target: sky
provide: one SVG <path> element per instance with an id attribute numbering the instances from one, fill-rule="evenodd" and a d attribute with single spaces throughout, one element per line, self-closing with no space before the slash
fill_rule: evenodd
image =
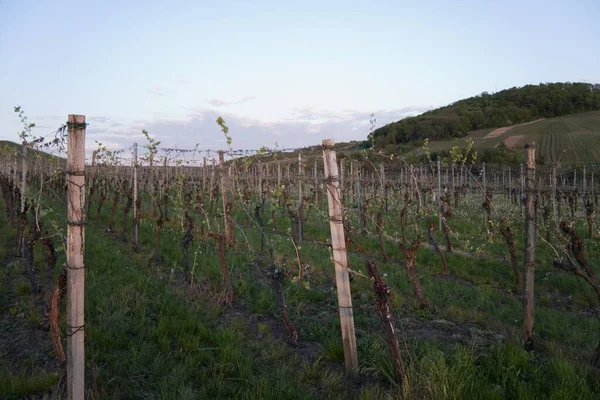
<path id="1" fill-rule="evenodd" d="M 285 148 L 318 145 L 326 137 L 338 141 L 364 140 L 369 132 L 369 115 L 375 113 L 376 127 L 481 93 L 543 82 L 600 82 L 600 0 L 549 1 L 323 1 L 86 1 L 0 0 L 0 140 L 16 141 L 23 125 L 12 109 L 20 104 L 31 122 L 35 122 L 34 135 L 46 136 L 66 121 L 68 114 L 83 114 L 87 117 L 86 146 L 89 153 L 100 142 L 112 149 L 128 149 L 135 143 L 146 144 L 142 129 L 168 148 L 228 149 L 224 137 L 215 121 L 220 116 L 226 120 L 234 149 Z"/>

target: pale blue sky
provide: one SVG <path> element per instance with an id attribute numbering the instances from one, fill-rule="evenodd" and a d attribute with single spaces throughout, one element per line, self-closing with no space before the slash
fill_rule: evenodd
<path id="1" fill-rule="evenodd" d="M 230 125 L 234 148 L 257 148 L 263 145 L 295 146 L 317 144 L 331 136 L 338 141 L 364 139 L 368 133 L 368 115 L 374 111 L 379 125 L 485 91 L 491 92 L 525 84 L 555 81 L 600 81 L 600 1 L 313 1 L 291 2 L 238 1 L 54 1 L 0 0 L 0 139 L 18 140 L 19 121 L 12 111 L 13 105 L 22 105 L 30 120 L 38 125 L 37 134 L 45 134 L 58 127 L 71 112 L 88 116 L 88 148 L 93 148 L 95 139 L 116 147 L 128 147 L 135 141 L 143 142 L 139 134 L 145 128 L 166 146 L 223 148 L 222 136 L 214 120 L 221 114 Z"/>

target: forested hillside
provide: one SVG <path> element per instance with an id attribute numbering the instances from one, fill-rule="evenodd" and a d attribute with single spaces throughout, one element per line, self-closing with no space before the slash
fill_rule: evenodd
<path id="1" fill-rule="evenodd" d="M 493 128 L 513 125 L 545 118 L 551 118 L 581 112 L 600 110 L 600 85 L 585 83 L 548 83 L 550 84 L 529 85 L 519 88 L 514 87 L 491 95 L 485 92 L 480 95 L 458 101 L 450 105 L 392 123 L 375 130 L 374 135 L 376 147 L 381 147 L 391 144 L 405 143 L 428 138 L 435 141 L 448 138 L 465 136 L 469 131 L 486 128 Z"/>

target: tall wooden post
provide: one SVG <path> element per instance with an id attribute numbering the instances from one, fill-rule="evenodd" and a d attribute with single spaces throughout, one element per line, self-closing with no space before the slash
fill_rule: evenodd
<path id="1" fill-rule="evenodd" d="M 336 280 L 339 310 L 344 350 L 346 372 L 350 374 L 354 373 L 358 366 L 356 341 L 353 317 L 353 312 L 349 278 L 347 253 L 345 243 L 343 223 L 343 211 L 340 197 L 339 182 L 337 167 L 336 154 L 333 150 L 334 139 L 323 140 L 323 156 L 330 222 L 331 240 Z"/>
<path id="2" fill-rule="evenodd" d="M 210 179 L 209 198 L 212 203 L 213 200 L 214 183 L 215 177 L 215 172 L 216 162 L 215 158 L 212 158 L 211 172 Z"/>
<path id="3" fill-rule="evenodd" d="M 20 212 L 24 214 L 27 200 L 27 166 L 28 168 L 27 159 L 27 146 L 25 141 L 22 146 L 22 157 L 21 180 L 21 193 Z M 23 234 L 23 240 L 21 240 L 20 255 L 23 258 L 25 254 L 25 244 L 24 231 Z M 25 229 L 25 227 L 22 228 Z"/>
<path id="4" fill-rule="evenodd" d="M 380 170 L 381 190 L 382 200 L 384 205 L 384 209 L 386 213 L 388 212 L 387 191 L 386 185 L 385 168 L 383 163 L 380 163 Z"/>
<path id="5" fill-rule="evenodd" d="M 556 166 L 556 162 L 552 167 L 551 173 L 552 193 L 553 214 L 555 223 L 557 221 L 558 221 L 557 198 L 557 185 Z"/>
<path id="6" fill-rule="evenodd" d="M 366 233 L 366 228 L 363 213 L 364 212 L 363 207 L 362 191 L 361 174 L 360 163 L 359 165 L 358 161 L 353 165 L 355 166 L 354 177 L 355 186 L 356 194 L 356 198 L 358 211 L 359 225 L 359 230 L 361 234 Z"/>
<path id="7" fill-rule="evenodd" d="M 587 198 L 588 191 L 587 188 L 586 166 L 584 164 L 583 169 L 582 188 L 582 192 L 583 196 L 584 204 L 585 205 Z"/>
<path id="8" fill-rule="evenodd" d="M 67 313 L 66 319 L 67 331 L 67 396 L 69 400 L 84 399 L 85 358 L 84 351 L 84 300 L 85 288 L 84 241 L 85 167 L 85 115 L 68 115 L 67 180 L 68 189 L 67 215 Z"/>
<path id="9" fill-rule="evenodd" d="M 228 176 L 227 169 L 224 163 L 224 151 L 219 151 L 219 163 L 221 179 L 221 187 L 223 207 L 224 218 L 225 228 L 225 237 L 227 245 L 231 245 L 233 242 L 233 224 L 230 216 L 228 210 L 228 197 L 227 188 L 228 190 L 227 182 Z"/>
<path id="10" fill-rule="evenodd" d="M 281 187 L 282 175 L 281 166 L 279 160 L 277 163 L 277 187 L 278 189 Z"/>
<path id="11" fill-rule="evenodd" d="M 522 214 L 523 216 L 523 206 L 525 202 L 525 179 L 524 168 L 523 164 L 520 165 L 521 185 L 521 192 L 520 200 L 521 198 L 520 205 Z"/>
<path id="12" fill-rule="evenodd" d="M 534 198 L 535 188 L 535 142 L 531 142 L 525 146 L 527 153 L 526 192 L 526 207 L 525 230 L 526 234 L 525 243 L 525 288 L 524 311 L 524 342 L 527 349 L 533 349 L 533 331 L 534 309 L 534 283 L 535 241 L 536 231 Z"/>
<path id="13" fill-rule="evenodd" d="M 133 213 L 134 217 L 133 220 L 133 240 L 132 247 L 136 250 L 138 247 L 138 227 L 137 223 L 138 207 L 137 203 L 138 193 L 138 147 L 137 143 L 134 143 L 133 150 Z"/>
<path id="14" fill-rule="evenodd" d="M 441 195 L 442 197 L 441 184 L 441 164 L 439 159 L 437 162 L 438 188 L 438 213 L 439 227 L 439 231 L 442 232 L 442 202 Z"/>
<path id="15" fill-rule="evenodd" d="M 206 170 L 207 168 L 206 157 L 203 157 L 202 176 L 202 187 L 203 197 L 206 189 Z"/>
<path id="16" fill-rule="evenodd" d="M 304 175 L 303 170 L 302 157 L 302 153 L 299 153 L 298 156 L 298 197 L 298 240 L 300 243 L 303 239 L 302 211 L 303 200 L 302 181 Z"/>

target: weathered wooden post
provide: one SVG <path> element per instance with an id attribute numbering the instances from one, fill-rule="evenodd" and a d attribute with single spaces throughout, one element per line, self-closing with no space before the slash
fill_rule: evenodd
<path id="1" fill-rule="evenodd" d="M 133 211 L 134 218 L 133 229 L 133 241 L 132 245 L 133 249 L 138 249 L 138 225 L 137 223 L 138 219 L 137 217 L 139 212 L 138 207 L 137 201 L 138 195 L 138 154 L 137 152 L 138 148 L 137 143 L 134 143 L 133 152 Z"/>
<path id="2" fill-rule="evenodd" d="M 556 162 L 552 167 L 551 173 L 552 193 L 553 212 L 554 220 L 556 223 L 558 220 L 557 199 L 557 189 Z"/>
<path id="3" fill-rule="evenodd" d="M 359 230 L 361 234 L 366 233 L 366 228 L 364 218 L 363 202 L 362 189 L 361 177 L 362 177 L 360 165 L 358 161 L 353 165 L 356 167 L 354 173 L 354 177 L 356 192 L 356 199 L 358 212 L 359 224 Z"/>
<path id="4" fill-rule="evenodd" d="M 67 189 L 68 193 L 67 212 L 67 310 L 66 320 L 67 332 L 67 398 L 71 400 L 84 399 L 85 390 L 84 319 L 85 269 L 84 259 L 85 231 L 84 227 L 85 169 L 85 116 L 70 114 L 68 118 L 67 179 Z"/>
<path id="5" fill-rule="evenodd" d="M 228 191 L 227 178 L 227 169 L 224 163 L 224 151 L 218 151 L 219 159 L 219 164 L 221 180 L 221 191 L 222 197 L 224 218 L 225 228 L 225 239 L 228 246 L 233 244 L 233 225 L 228 207 L 228 196 L 227 189 Z"/>
<path id="6" fill-rule="evenodd" d="M 585 206 L 586 202 L 588 193 L 587 186 L 586 171 L 586 167 L 584 164 L 583 169 L 582 187 L 582 191 L 584 203 Z"/>
<path id="7" fill-rule="evenodd" d="M 339 178 L 337 169 L 336 154 L 333 150 L 334 140 L 329 139 L 322 142 L 325 175 L 330 223 L 332 252 L 335 271 L 339 310 L 344 350 L 346 372 L 350 374 L 354 373 L 358 366 L 356 341 L 353 317 L 353 312 L 348 269 L 348 263 L 343 224 L 343 213 L 342 204 L 340 199 Z"/>
<path id="8" fill-rule="evenodd" d="M 441 183 L 441 165 L 440 160 L 437 160 L 437 164 L 438 186 L 438 211 L 439 227 L 439 231 L 442 232 L 442 201 L 441 196 L 442 198 Z"/>
<path id="9" fill-rule="evenodd" d="M 277 163 L 277 187 L 278 189 L 281 187 L 282 175 L 281 166 L 279 160 Z"/>
<path id="10" fill-rule="evenodd" d="M 211 202 L 212 203 L 214 195 L 213 196 L 214 187 L 215 175 L 216 161 L 214 157 L 213 157 L 211 163 L 212 161 L 211 169 L 209 194 L 209 198 Z"/>
<path id="11" fill-rule="evenodd" d="M 525 243 L 525 287 L 524 310 L 524 341 L 526 349 L 533 350 L 533 332 L 534 310 L 534 277 L 535 255 L 535 240 L 536 232 L 534 194 L 535 194 L 535 142 L 526 144 L 527 156 L 526 187 L 526 205 L 525 230 L 526 234 Z"/>
<path id="12" fill-rule="evenodd" d="M 520 198 L 520 204 L 522 216 L 523 216 L 523 208 L 525 201 L 525 179 L 524 168 L 523 164 L 520 164 L 521 185 Z"/>
<path id="13" fill-rule="evenodd" d="M 303 170 L 302 157 L 302 153 L 299 153 L 298 156 L 298 197 L 298 240 L 300 243 L 303 239 L 303 224 L 302 217 L 303 209 L 302 211 L 303 205 L 302 180 L 304 175 Z"/>
<path id="14" fill-rule="evenodd" d="M 27 145 L 24 140 L 22 147 L 22 157 L 21 180 L 21 194 L 20 211 L 22 214 L 25 213 L 26 204 L 27 200 L 27 166 L 28 168 L 27 159 Z M 19 250 L 21 257 L 24 257 L 25 253 L 25 226 L 23 226 L 23 230 L 21 234 L 23 238 L 20 242 L 21 242 L 21 246 Z"/>

